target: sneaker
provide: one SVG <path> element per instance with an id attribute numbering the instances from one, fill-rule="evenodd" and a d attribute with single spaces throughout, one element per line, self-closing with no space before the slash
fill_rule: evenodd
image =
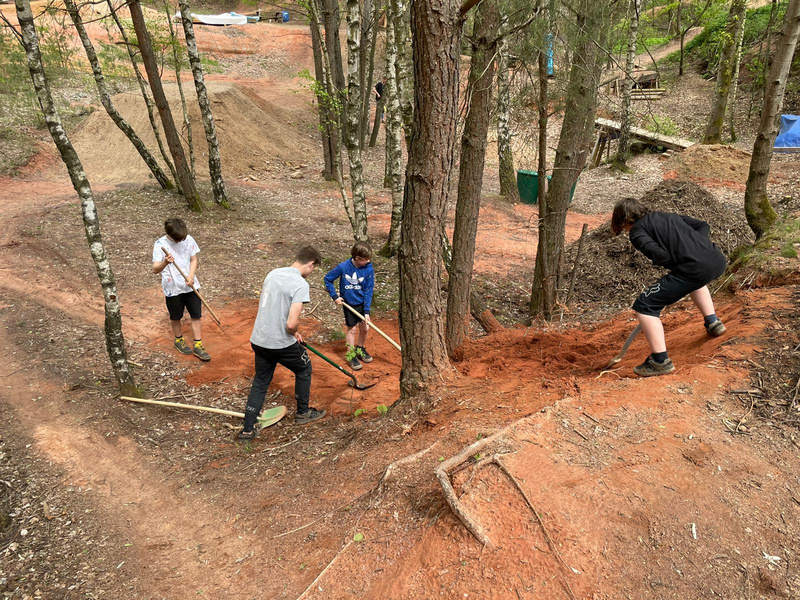
<path id="1" fill-rule="evenodd" d="M 657 362 L 649 355 L 646 360 L 640 365 L 634 368 L 634 373 L 642 377 L 646 377 L 662 375 L 670 373 L 676 369 L 672 361 L 668 358 L 662 363 Z"/>
<path id="2" fill-rule="evenodd" d="M 725 333 L 726 329 L 723 323 L 718 319 L 712 323 L 705 326 L 708 335 L 715 337 L 719 337 Z"/>
<path id="3" fill-rule="evenodd" d="M 211 358 L 204 348 L 202 343 L 198 343 L 196 342 L 193 348 L 192 353 L 196 356 L 201 360 L 206 362 L 211 360 Z"/>
<path id="4" fill-rule="evenodd" d="M 243 429 L 237 435 L 238 439 L 244 441 L 248 441 L 252 440 L 256 437 L 257 433 L 256 429 L 248 430 Z"/>
<path id="5" fill-rule="evenodd" d="M 369 354 L 365 347 L 361 346 L 357 347 L 359 348 L 361 352 L 359 356 L 360 360 L 361 361 L 365 363 L 369 363 L 373 361 L 373 357 Z"/>
<path id="6" fill-rule="evenodd" d="M 304 425 L 316 420 L 323 418 L 327 413 L 323 410 L 319 410 L 315 408 L 311 407 L 304 413 L 297 413 L 295 416 L 295 425 Z"/>
<path id="7" fill-rule="evenodd" d="M 362 370 L 362 366 L 361 362 L 358 357 L 353 357 L 353 358 L 347 361 L 348 366 L 354 371 Z"/>
<path id="8" fill-rule="evenodd" d="M 181 353 L 185 355 L 189 355 L 192 354 L 192 350 L 187 344 L 184 338 L 180 337 L 175 339 L 174 343 L 174 347 Z"/>

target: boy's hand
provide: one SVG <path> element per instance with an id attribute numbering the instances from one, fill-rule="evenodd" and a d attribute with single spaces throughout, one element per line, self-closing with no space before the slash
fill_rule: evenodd
<path id="1" fill-rule="evenodd" d="M 174 259 L 172 255 L 168 254 L 166 254 L 165 257 L 165 261 L 168 263 L 172 264 L 174 263 Z"/>
<path id="2" fill-rule="evenodd" d="M 342 306 L 344 301 L 343 298 L 339 297 L 335 300 L 335 302 L 338 306 Z"/>
<path id="3" fill-rule="evenodd" d="M 302 335 L 298 332 L 294 334 L 294 336 L 298 342 L 302 344 L 303 343 L 303 339 Z"/>
<path id="4" fill-rule="evenodd" d="M 366 324 L 367 323 L 371 323 L 370 313 L 366 313 L 364 316 Z"/>

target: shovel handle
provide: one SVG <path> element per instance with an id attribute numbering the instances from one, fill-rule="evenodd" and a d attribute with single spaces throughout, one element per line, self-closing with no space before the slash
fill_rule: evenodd
<path id="1" fill-rule="evenodd" d="M 221 321 L 214 312 L 199 290 L 196 289 L 193 282 L 189 282 L 186 274 L 182 270 L 177 263 L 173 262 L 172 264 L 187 283 L 197 295 L 203 304 L 208 310 L 214 321 L 219 325 L 221 325 Z M 160 247 L 166 256 L 170 256 L 170 253 L 162 246 Z"/>
<path id="2" fill-rule="evenodd" d="M 234 417 L 244 418 L 244 413 L 242 413 L 216 408 L 193 405 L 149 399 L 137 398 L 124 396 L 120 396 L 120 399 L 132 402 L 177 408 L 207 412 Z"/>
<path id="3" fill-rule="evenodd" d="M 382 336 L 399 351 L 402 352 L 401 348 L 402 347 L 370 321 L 369 326 Z M 343 300 L 342 305 L 344 306 L 357 316 L 360 319 L 366 323 L 365 317 L 345 302 Z"/>
<path id="4" fill-rule="evenodd" d="M 358 383 L 356 377 L 338 364 L 326 356 L 304 341 L 300 344 L 309 350 L 340 371 L 352 380 L 355 387 L 358 387 Z"/>

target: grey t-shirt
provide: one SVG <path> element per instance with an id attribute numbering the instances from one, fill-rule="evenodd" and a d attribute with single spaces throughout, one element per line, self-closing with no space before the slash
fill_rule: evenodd
<path id="1" fill-rule="evenodd" d="M 297 269 L 290 267 L 273 269 L 265 279 L 262 289 L 259 307 L 250 341 L 257 346 L 270 349 L 281 349 L 289 347 L 296 342 L 296 338 L 285 330 L 290 308 L 293 303 L 310 303 L 309 285 Z"/>

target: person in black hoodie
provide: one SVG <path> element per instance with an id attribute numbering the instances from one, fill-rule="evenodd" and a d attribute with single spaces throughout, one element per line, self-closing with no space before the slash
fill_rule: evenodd
<path id="1" fill-rule="evenodd" d="M 688 294 L 702 314 L 707 334 L 716 337 L 725 333 L 725 327 L 715 313 L 714 305 L 707 284 L 723 274 L 727 265 L 727 259 L 709 237 L 710 227 L 708 223 L 683 215 L 653 211 L 634 198 L 625 198 L 614 206 L 611 228 L 617 234 L 624 230 L 628 232 L 632 245 L 655 264 L 671 271 L 643 291 L 632 306 L 652 351 L 643 364 L 633 368 L 637 375 L 646 377 L 666 374 L 674 371 L 675 367 L 667 352 L 663 326 L 659 316 L 663 308 L 678 301 Z"/>

